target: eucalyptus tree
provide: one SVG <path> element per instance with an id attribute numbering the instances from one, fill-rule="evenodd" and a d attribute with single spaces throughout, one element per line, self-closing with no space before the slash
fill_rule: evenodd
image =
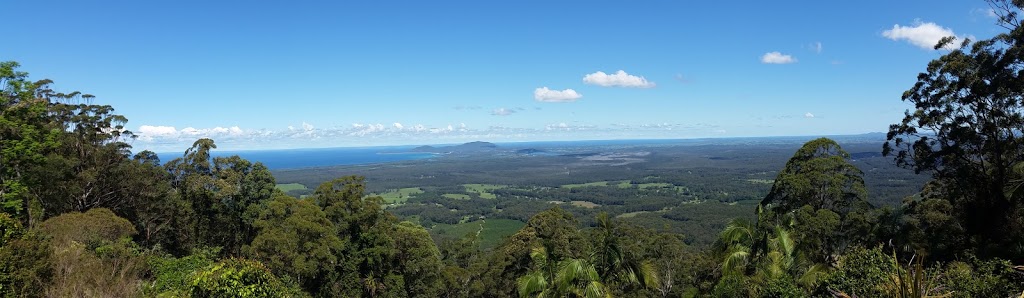
<path id="1" fill-rule="evenodd" d="M 248 211 L 250 207 L 270 199 L 275 187 L 275 181 L 267 168 L 260 163 L 252 163 L 237 156 L 221 157 L 212 157 L 210 150 L 216 149 L 216 145 L 212 139 L 198 139 L 181 157 L 168 162 L 165 166 L 170 176 L 170 182 L 181 202 L 177 220 L 178 246 L 183 249 L 194 248 L 201 246 L 223 246 L 222 254 L 239 255 L 243 245 L 248 243 L 256 236 L 252 224 L 256 214 Z"/>
<path id="2" fill-rule="evenodd" d="M 309 200 L 293 198 L 279 191 L 274 193 L 271 200 L 264 202 L 253 208 L 257 214 L 253 223 L 258 232 L 252 242 L 243 247 L 244 254 L 248 257 L 263 262 L 276 276 L 289 277 L 308 290 L 318 290 L 319 285 L 327 281 L 323 278 L 337 261 L 337 255 L 343 244 L 334 232 L 334 226 L 329 220 L 323 210 Z"/>
<path id="3" fill-rule="evenodd" d="M 779 215 L 798 209 L 807 204 L 815 209 L 827 209 L 843 215 L 855 208 L 862 208 L 866 203 L 867 194 L 861 170 L 848 162 L 850 155 L 840 147 L 838 143 L 828 138 L 819 138 L 805 143 L 789 160 L 783 169 L 777 176 L 769 193 L 760 204 L 771 207 L 769 209 Z"/>
<path id="4" fill-rule="evenodd" d="M 809 141 L 797 150 L 777 176 L 769 193 L 762 201 L 759 210 L 763 210 L 765 214 L 759 214 L 759 220 L 770 222 L 762 225 L 782 224 L 793 227 L 794 237 L 800 240 L 801 250 L 814 262 L 829 264 L 834 263 L 836 254 L 850 246 L 868 241 L 870 237 L 868 214 L 870 206 L 867 202 L 867 194 L 862 171 L 849 162 L 850 156 L 836 141 L 826 138 L 819 138 Z M 784 221 L 796 221 L 798 225 L 791 225 Z"/>
<path id="5" fill-rule="evenodd" d="M 943 38 L 934 48 L 952 50 L 930 62 L 925 71 L 918 75 L 916 84 L 902 95 L 902 100 L 913 105 L 900 122 L 890 126 L 883 152 L 886 156 L 892 156 L 896 164 L 920 172 L 930 172 L 943 187 L 943 199 L 950 201 L 968 237 L 968 245 L 979 249 L 981 255 L 1021 258 L 1024 248 L 1019 245 L 1024 239 L 1024 226 L 1021 196 L 1007 196 L 1005 189 L 1013 178 L 1013 165 L 1024 160 L 1024 71 L 1024 29 L 1020 25 L 1019 13 L 1024 2 L 1007 0 L 989 0 L 999 15 L 998 24 L 1009 30 L 988 39 L 956 41 L 954 36 Z"/>

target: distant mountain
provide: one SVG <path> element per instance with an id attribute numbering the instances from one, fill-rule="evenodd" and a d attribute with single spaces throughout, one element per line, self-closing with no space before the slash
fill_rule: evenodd
<path id="1" fill-rule="evenodd" d="M 472 142 L 452 147 L 453 149 L 464 150 L 470 150 L 491 149 L 496 149 L 498 146 L 495 144 L 487 142 L 475 141 L 477 142 Z"/>
<path id="2" fill-rule="evenodd" d="M 412 149 L 413 152 L 447 153 L 470 153 L 495 150 L 499 147 L 497 145 L 489 142 L 476 141 L 454 146 L 432 147 L 434 146 L 420 146 Z"/>

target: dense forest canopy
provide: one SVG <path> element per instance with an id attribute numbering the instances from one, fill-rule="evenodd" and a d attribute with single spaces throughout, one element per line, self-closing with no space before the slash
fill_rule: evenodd
<path id="1" fill-rule="evenodd" d="M 1023 294 L 1024 276 L 1015 265 L 1024 263 L 1024 141 L 1024 29 L 1017 18 L 1024 1 L 991 0 L 1008 32 L 980 41 L 943 40 L 936 48 L 956 42 L 961 46 L 931 62 L 902 99 L 914 105 L 900 122 L 891 126 L 883 152 L 898 164 L 933 176 L 924 189 L 895 206 L 872 206 L 863 172 L 850 164 L 850 155 L 834 141 L 823 137 L 806 143 L 792 155 L 751 217 L 732 220 L 709 247 L 687 245 L 682 234 L 635 225 L 604 213 L 582 219 L 548 202 L 523 196 L 541 206 L 520 229 L 493 247 L 481 248 L 479 233 L 436 239 L 419 223 L 401 220 L 383 205 L 383 198 L 368 194 L 363 176 L 344 176 L 325 182 L 304 197 L 294 197 L 276 188 L 275 178 L 265 165 L 235 156 L 214 157 L 215 140 L 201 139 L 166 163 L 152 151 L 131 152 L 130 141 L 136 136 L 125 128 L 126 119 L 88 93 L 56 91 L 53 80 L 32 81 L 16 62 L 0 62 L 0 295 L 6 297 L 308 297 L 811 297 L 1004 297 Z M 643 201 L 643 197 L 629 197 L 631 189 L 606 200 Z M 517 196 L 515 189 L 501 195 Z"/>

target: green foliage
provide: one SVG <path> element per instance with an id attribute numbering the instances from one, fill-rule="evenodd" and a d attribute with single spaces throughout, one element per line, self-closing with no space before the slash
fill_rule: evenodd
<path id="1" fill-rule="evenodd" d="M 518 297 L 516 280 L 527 273 L 534 262 L 530 254 L 539 246 L 544 247 L 550 269 L 546 272 L 554 272 L 554 268 L 561 260 L 570 259 L 579 259 L 588 255 L 590 250 L 587 243 L 577 227 L 577 222 L 571 214 L 557 207 L 539 213 L 532 217 L 523 228 L 510 237 L 492 253 L 482 274 L 482 286 L 477 293 L 470 293 L 473 296 L 508 297 Z"/>
<path id="2" fill-rule="evenodd" d="M 997 259 L 981 260 L 973 256 L 967 256 L 964 261 L 954 261 L 947 264 L 941 274 L 939 283 L 952 293 L 952 297 L 1009 297 L 1018 296 L 1024 288 L 1024 276 L 1012 269 L 1013 267 L 1008 261 Z"/>
<path id="3" fill-rule="evenodd" d="M 632 237 L 643 237 L 643 231 L 635 230 L 625 230 L 617 223 L 610 218 L 607 213 L 600 213 L 597 217 L 598 226 L 590 236 L 594 250 L 591 258 L 602 283 L 609 286 L 625 292 L 633 292 L 643 289 L 655 289 L 662 285 L 659 279 L 661 277 L 653 262 L 641 255 L 646 252 L 645 248 L 624 244 L 629 239 L 635 241 L 642 241 L 648 239 L 637 239 Z"/>
<path id="4" fill-rule="evenodd" d="M 129 221 L 116 215 L 108 209 L 102 208 L 88 210 L 84 213 L 76 212 L 66 213 L 49 219 L 41 224 L 40 228 L 43 232 L 52 237 L 52 242 L 58 246 L 68 245 L 73 242 L 83 244 L 93 248 L 109 243 L 117 241 L 122 238 L 130 237 L 136 234 L 134 227 Z"/>
<path id="5" fill-rule="evenodd" d="M 999 23 L 1010 30 L 991 38 L 973 42 L 965 41 L 956 49 L 930 62 L 913 87 L 902 94 L 902 100 L 914 104 L 914 109 L 906 112 L 902 122 L 890 125 L 883 153 L 894 158 L 896 164 L 922 172 L 931 172 L 934 178 L 944 185 L 943 198 L 948 200 L 956 214 L 955 218 L 964 229 L 967 241 L 955 249 L 977 248 L 979 255 L 1022 259 L 1024 248 L 1018 244 L 1024 241 L 1024 222 L 1020 221 L 1022 197 L 1009 196 L 1004 190 L 1014 180 L 1013 165 L 1024 160 L 1024 141 L 1020 132 L 1024 124 L 1024 74 L 1018 68 L 1024 61 L 1024 31 L 1015 13 L 1024 5 L 1020 1 L 996 0 L 992 4 L 1006 8 Z M 949 44 L 953 39 L 945 39 L 942 43 Z"/>
<path id="6" fill-rule="evenodd" d="M 762 205 L 772 206 L 772 211 L 781 214 L 809 205 L 816 209 L 827 209 L 843 215 L 853 208 L 863 208 L 867 195 L 861 170 L 847 162 L 849 155 L 833 140 L 826 138 L 819 138 L 806 143 L 796 152 L 776 178 L 771 190 L 762 202 Z"/>
<path id="7" fill-rule="evenodd" d="M 424 227 L 408 222 L 402 222 L 395 226 L 394 240 L 397 252 L 395 257 L 397 273 L 403 277 L 405 294 L 411 297 L 437 297 L 442 289 L 442 266 L 440 253 Z"/>
<path id="8" fill-rule="evenodd" d="M 946 260 L 954 257 L 966 243 L 965 231 L 957 217 L 958 212 L 947 199 L 926 197 L 922 200 L 907 199 L 902 207 L 905 214 L 900 223 L 903 235 L 895 241 L 903 245 L 906 251 L 912 251 L 932 259 Z"/>
<path id="9" fill-rule="evenodd" d="M 53 252 L 49 243 L 43 235 L 33 231 L 24 231 L 15 227 L 5 231 L 11 236 L 16 236 L 0 244 L 0 297 L 43 297 L 47 287 L 51 282 L 53 274 L 53 267 L 51 262 L 53 258 Z M 1 217 L 7 215 L 0 212 Z"/>
<path id="10" fill-rule="evenodd" d="M 256 231 L 252 224 L 256 215 L 248 211 L 249 207 L 270 199 L 275 189 L 275 180 L 266 167 L 260 163 L 252 163 L 237 156 L 211 158 L 210 150 L 217 148 L 215 142 L 209 139 L 199 139 L 186 151 L 184 156 L 168 162 L 165 166 L 171 177 L 171 183 L 176 195 L 181 198 L 174 223 L 177 241 L 166 244 L 176 251 L 183 251 L 208 245 L 215 245 L 223 247 L 223 253 L 230 255 L 240 255 L 242 246 L 252 241 Z"/>
<path id="11" fill-rule="evenodd" d="M 177 258 L 170 255 L 158 256 L 151 256 L 148 260 L 150 271 L 153 277 L 153 281 L 144 287 L 144 292 L 147 296 L 170 297 L 179 297 L 186 296 L 190 290 L 190 286 L 189 282 L 192 275 L 196 272 L 213 264 L 219 252 L 219 248 L 207 248 L 205 249 L 198 249 L 189 255 Z"/>
<path id="12" fill-rule="evenodd" d="M 23 228 L 19 221 L 16 220 L 6 213 L 0 213 L 0 247 L 3 247 L 9 242 L 20 238 L 24 232 Z"/>
<path id="13" fill-rule="evenodd" d="M 235 258 L 231 258 L 216 263 L 195 273 L 189 282 L 191 297 L 284 297 L 290 292 L 281 281 L 275 276 L 261 263 L 257 261 Z"/>
<path id="14" fill-rule="evenodd" d="M 883 297 L 885 293 L 879 286 L 888 282 L 892 273 L 896 271 L 897 266 L 892 257 L 883 252 L 881 247 L 876 247 L 872 249 L 868 249 L 861 247 L 856 247 L 840 257 L 836 266 L 836 270 L 825 276 L 820 284 L 817 293 L 823 294 L 833 290 L 860 297 Z"/>
<path id="15" fill-rule="evenodd" d="M 601 282 L 601 278 L 593 263 L 585 259 L 570 258 L 559 261 L 554 259 L 544 246 L 538 245 L 531 251 L 530 256 L 533 263 L 533 270 L 517 280 L 516 289 L 521 297 L 528 297 L 532 296 L 541 297 L 610 297 L 611 293 L 605 284 Z"/>
<path id="16" fill-rule="evenodd" d="M 116 215 L 108 209 L 98 208 L 81 213 L 77 212 L 66 213 L 49 219 L 39 225 L 39 229 L 50 238 L 48 250 L 53 251 L 51 263 L 53 267 L 52 283 L 46 290 L 47 296 L 110 296 L 123 297 L 140 295 L 143 276 L 146 270 L 145 257 L 142 252 L 130 237 L 135 234 L 135 229 L 129 221 Z"/>
<path id="17" fill-rule="evenodd" d="M 342 243 L 335 233 L 334 225 L 328 220 L 325 213 L 311 201 L 296 199 L 277 191 L 270 201 L 251 207 L 258 209 L 258 216 L 252 225 L 259 230 L 250 244 L 243 247 L 243 251 L 249 258 L 260 261 L 265 264 L 277 275 L 290 277 L 308 289 L 315 290 L 325 281 L 322 277 L 337 261 L 336 254 L 342 249 Z"/>
<path id="18" fill-rule="evenodd" d="M 38 198 L 32 196 L 31 188 L 40 186 L 41 181 L 34 179 L 30 173 L 34 169 L 41 166 L 46 160 L 47 152 L 59 146 L 60 130 L 49 123 L 47 115 L 48 99 L 40 96 L 43 90 L 47 90 L 48 81 L 29 82 L 27 72 L 17 71 L 19 64 L 11 61 L 0 62 L 0 212 L 12 214 L 23 222 L 31 224 L 42 219 L 33 219 L 33 214 L 25 212 L 31 200 L 38 202 Z M 37 211 L 34 217 L 42 217 Z"/>
<path id="19" fill-rule="evenodd" d="M 720 298 L 743 297 L 752 297 L 754 296 L 750 289 L 750 278 L 744 275 L 733 274 L 729 274 L 721 277 L 714 287 L 710 295 L 712 297 Z"/>
<path id="20" fill-rule="evenodd" d="M 798 250 L 809 260 L 824 263 L 831 263 L 833 256 L 839 253 L 837 243 L 841 243 L 846 242 L 842 239 L 844 233 L 837 233 L 841 227 L 841 223 L 840 216 L 831 210 L 825 209 L 814 210 L 812 206 L 806 205 L 801 208 L 793 212 L 793 218 L 795 222 L 792 226 L 794 239 L 798 246 Z"/>
<path id="21" fill-rule="evenodd" d="M 395 220 L 380 207 L 383 202 L 380 197 L 365 197 L 364 177 L 346 176 L 321 184 L 310 199 L 323 209 L 327 217 L 334 225 L 336 235 L 345 245 L 337 254 L 338 262 L 321 293 L 338 296 L 376 295 L 380 293 L 397 293 L 402 290 L 401 277 L 393 273 L 390 261 L 395 253 L 394 240 L 390 233 Z"/>
<path id="22" fill-rule="evenodd" d="M 53 280 L 47 291 L 47 296 L 56 297 L 82 296 L 87 297 L 132 297 L 141 295 L 146 269 L 145 254 L 128 238 L 122 238 L 112 242 L 106 242 L 95 248 L 88 247 L 78 242 L 70 242 L 63 245 L 52 243 L 54 252 L 53 261 Z"/>

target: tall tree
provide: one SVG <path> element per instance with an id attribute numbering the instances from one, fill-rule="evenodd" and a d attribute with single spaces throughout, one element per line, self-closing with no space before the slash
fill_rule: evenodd
<path id="1" fill-rule="evenodd" d="M 179 243 L 179 247 L 186 250 L 204 245 L 209 246 L 222 246 L 222 253 L 239 256 L 243 245 L 250 242 L 255 235 L 255 230 L 252 225 L 256 214 L 247 211 L 249 207 L 270 199 L 275 185 L 274 179 L 267 168 L 258 162 L 254 164 L 237 156 L 221 157 L 212 157 L 210 150 L 217 148 L 212 139 L 199 139 L 186 152 L 184 156 L 168 162 L 165 167 L 170 174 L 171 184 L 183 202 L 181 208 L 177 225 Z"/>
<path id="2" fill-rule="evenodd" d="M 907 111 L 901 122 L 890 126 L 883 153 L 894 158 L 896 164 L 922 172 L 930 172 L 943 185 L 944 199 L 950 201 L 969 238 L 969 245 L 978 248 L 982 255 L 1020 258 L 1024 253 L 1024 248 L 1017 244 L 1024 240 L 1024 223 L 1020 197 L 1006 196 L 1004 189 L 1012 179 L 1012 165 L 1024 159 L 1024 86 L 1024 29 L 1020 25 L 1018 14 L 1024 3 L 1010 0 L 990 0 L 1000 15 L 999 24 L 1010 30 L 992 38 L 972 42 L 965 40 L 955 49 L 928 64 L 926 71 L 918 75 L 916 84 L 902 95 L 902 100 L 914 104 L 913 110 Z M 946 37 L 935 48 L 946 47 L 954 42 L 954 37 Z"/>
<path id="3" fill-rule="evenodd" d="M 571 214 L 557 207 L 539 213 L 530 218 L 525 226 L 503 242 L 486 261 L 487 263 L 480 275 L 482 288 L 476 289 L 472 296 L 505 297 L 518 297 L 516 280 L 525 275 L 535 267 L 534 260 L 531 256 L 537 247 L 543 247 L 545 254 L 545 262 L 549 267 L 544 272 L 556 272 L 553 268 L 563 260 L 570 259 L 583 259 L 590 254 L 589 244 L 578 229 L 576 220 Z M 547 280 L 553 280 L 553 274 L 549 274 Z"/>
<path id="4" fill-rule="evenodd" d="M 842 214 L 849 212 L 852 208 L 863 207 L 867 196 L 861 171 L 847 161 L 851 156 L 834 141 L 827 138 L 820 138 L 805 143 L 790 159 L 776 178 L 771 190 L 760 204 L 771 206 L 771 210 L 780 215 L 800 208 L 805 205 L 809 205 L 816 209 L 827 209 Z"/>
<path id="5" fill-rule="evenodd" d="M 338 263 L 329 278 L 330 282 L 324 285 L 323 294 L 335 296 L 381 296 L 396 295 L 404 291 L 401 275 L 393 271 L 393 258 L 396 253 L 395 240 L 392 234 L 393 226 L 396 222 L 393 216 L 383 210 L 381 206 L 383 199 L 379 197 L 365 197 L 364 177 L 347 176 L 326 182 L 319 186 L 311 198 L 324 210 L 328 218 L 335 225 L 335 234 L 344 242 L 344 249 L 338 252 Z"/>
<path id="6" fill-rule="evenodd" d="M 277 276 L 292 278 L 308 290 L 317 291 L 320 284 L 326 282 L 324 277 L 337 261 L 337 254 L 342 248 L 342 241 L 335 235 L 334 226 L 320 208 L 307 199 L 296 199 L 281 192 L 274 192 L 273 199 L 253 207 L 258 215 L 253 224 L 259 231 L 251 243 L 243 247 L 243 252 L 249 257 L 263 263 Z"/>

